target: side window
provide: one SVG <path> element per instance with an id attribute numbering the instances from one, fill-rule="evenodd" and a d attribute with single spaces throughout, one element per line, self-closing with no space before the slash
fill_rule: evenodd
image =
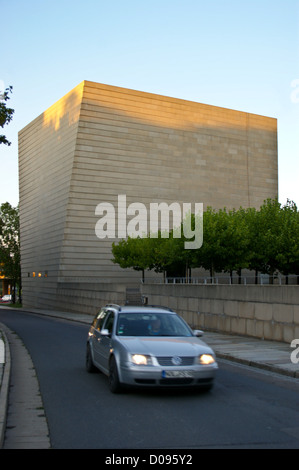
<path id="1" fill-rule="evenodd" d="M 101 331 L 102 328 L 105 320 L 108 314 L 108 311 L 104 310 L 102 310 L 97 317 L 97 322 L 96 320 L 95 328 L 97 331 Z"/>
<path id="2" fill-rule="evenodd" d="M 98 312 L 94 318 L 91 326 L 95 328 L 96 326 L 101 313 L 101 312 L 102 311 Z"/>
<path id="3" fill-rule="evenodd" d="M 110 335 L 112 333 L 114 321 L 114 312 L 109 312 L 109 314 L 105 322 L 104 328 L 108 330 Z"/>

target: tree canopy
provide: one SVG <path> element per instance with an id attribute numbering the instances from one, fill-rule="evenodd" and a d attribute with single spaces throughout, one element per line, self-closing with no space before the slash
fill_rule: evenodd
<path id="1" fill-rule="evenodd" d="M 1 96 L 0 94 L 0 125 L 2 128 L 12 120 L 14 112 L 14 109 L 8 107 L 6 102 L 10 99 L 9 94 L 12 93 L 13 87 L 9 85 L 8 89 L 7 87 Z M 0 144 L 4 144 L 10 146 L 11 142 L 7 139 L 5 135 L 0 135 Z"/>
<path id="2" fill-rule="evenodd" d="M 18 286 L 20 294 L 21 290 L 21 278 L 20 255 L 20 244 L 19 221 L 19 207 L 13 207 L 7 202 L 0 205 L 0 261 L 2 274 L 13 282 L 13 298 L 15 295 L 15 287 Z"/>
<path id="3" fill-rule="evenodd" d="M 162 238 L 160 232 L 158 237 L 152 238 L 130 238 L 112 246 L 113 262 L 124 268 L 132 268 L 142 270 L 154 270 L 158 272 L 162 272 L 171 277 L 184 277 L 190 268 L 203 268 L 210 272 L 211 278 L 215 273 L 226 272 L 231 274 L 235 271 L 241 276 L 242 269 L 248 269 L 272 276 L 278 271 L 285 275 L 294 274 L 299 275 L 299 212 L 295 203 L 288 200 L 286 204 L 282 206 L 277 199 L 267 199 L 258 211 L 254 208 L 231 210 L 224 209 L 214 210 L 209 206 L 203 215 L 203 245 L 198 249 L 188 250 L 184 249 L 184 237 L 176 239 L 170 231 L 169 238 Z"/>

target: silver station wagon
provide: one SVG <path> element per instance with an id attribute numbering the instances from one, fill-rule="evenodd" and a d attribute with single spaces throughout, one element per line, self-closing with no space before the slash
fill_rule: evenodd
<path id="1" fill-rule="evenodd" d="M 199 387 L 208 390 L 212 387 L 216 370 L 218 369 L 214 352 L 199 338 L 203 333 L 199 330 L 192 330 L 182 318 L 173 311 L 167 308 L 152 306 L 121 306 L 110 304 L 103 307 L 94 319 L 88 334 L 86 354 L 86 367 L 88 372 L 92 372 L 98 369 L 108 376 L 109 387 L 112 393 L 119 393 L 124 385 L 148 387 Z"/>

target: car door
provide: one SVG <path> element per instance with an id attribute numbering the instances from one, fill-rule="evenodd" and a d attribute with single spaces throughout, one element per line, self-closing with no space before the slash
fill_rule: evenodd
<path id="1" fill-rule="evenodd" d="M 113 330 L 115 315 L 113 311 L 108 311 L 107 316 L 106 316 L 102 327 L 102 331 L 104 330 L 108 330 L 108 334 L 100 334 L 96 344 L 98 361 L 101 368 L 108 372 L 108 362 L 110 353 L 111 345 L 111 337 Z"/>
<path id="2" fill-rule="evenodd" d="M 93 353 L 95 365 L 100 365 L 101 354 L 100 353 L 100 343 L 102 339 L 101 331 L 103 327 L 105 321 L 107 317 L 109 312 L 105 309 L 102 309 L 98 316 L 94 325 L 92 340 Z"/>

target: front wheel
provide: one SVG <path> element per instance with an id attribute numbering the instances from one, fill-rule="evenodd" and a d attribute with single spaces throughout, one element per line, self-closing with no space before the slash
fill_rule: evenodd
<path id="1" fill-rule="evenodd" d="M 93 363 L 91 351 L 90 346 L 91 345 L 87 344 L 86 351 L 86 370 L 90 373 L 92 373 L 96 371 L 97 370 Z"/>
<path id="2" fill-rule="evenodd" d="M 120 382 L 118 373 L 117 366 L 114 356 L 113 356 L 110 361 L 109 366 L 109 377 L 108 375 L 109 388 L 112 393 L 118 393 L 121 391 L 122 387 Z"/>

